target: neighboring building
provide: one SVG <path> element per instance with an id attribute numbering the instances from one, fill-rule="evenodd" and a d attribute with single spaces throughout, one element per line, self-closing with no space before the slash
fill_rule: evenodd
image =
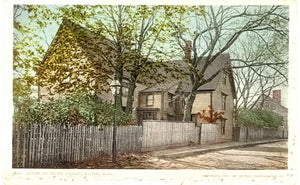
<path id="1" fill-rule="evenodd" d="M 44 58 L 43 63 L 47 60 L 53 61 L 54 65 L 63 65 L 66 70 L 66 76 L 71 75 L 75 75 L 79 81 L 84 81 L 84 75 L 81 75 L 81 70 L 86 70 L 79 67 L 82 62 L 91 62 L 96 61 L 102 65 L 106 66 L 105 60 L 101 58 L 95 49 L 106 49 L 107 46 L 103 45 L 103 37 L 96 35 L 92 32 L 68 20 L 64 20 Z M 231 67 L 230 55 L 224 54 L 217 57 L 213 63 L 208 67 L 204 75 L 205 79 L 220 70 L 221 72 L 211 81 L 202 86 L 198 89 L 192 110 L 192 121 L 199 122 L 203 120 L 199 120 L 198 113 L 205 109 L 211 105 L 215 111 L 224 112 L 224 120 L 219 121 L 220 139 L 231 139 L 234 122 L 234 101 L 236 95 Z M 137 83 L 137 87 L 134 95 L 133 114 L 139 124 L 144 120 L 164 120 L 181 121 L 183 117 L 184 100 L 186 93 L 188 93 L 191 86 L 189 77 L 187 76 L 178 80 L 171 78 L 166 79 L 166 82 L 147 87 L 141 83 Z M 65 45 L 69 47 L 74 47 L 76 52 L 72 53 L 72 58 L 67 64 L 62 60 L 56 61 L 58 57 L 53 54 L 56 47 L 61 47 L 61 45 Z M 68 33 L 77 32 L 82 32 L 85 38 L 89 39 L 89 43 L 90 47 L 86 48 L 81 46 L 82 40 L 76 39 L 72 42 L 72 38 L 61 34 L 65 33 L 64 29 L 68 29 Z M 56 93 L 52 94 L 50 90 L 54 88 L 55 84 L 53 86 L 39 87 L 39 98 L 43 99 L 60 96 Z M 95 81 L 89 85 L 92 87 L 101 88 L 109 86 L 111 79 L 108 77 L 106 81 L 97 81 L 97 76 L 95 76 Z M 126 72 L 124 72 L 123 87 L 123 105 L 126 105 L 126 96 L 128 79 L 126 77 Z M 112 102 L 113 98 L 110 92 L 101 91 L 97 96 Z M 79 66 L 77 74 L 68 74 L 68 68 L 74 66 Z M 187 58 L 191 56 L 190 42 L 187 42 L 185 54 Z M 54 75 L 55 78 L 55 72 L 50 69 L 43 69 L 43 70 Z M 78 53 L 87 54 L 80 58 L 76 58 Z M 71 80 L 67 78 L 60 83 L 67 83 Z M 65 36 L 69 38 L 68 42 L 63 42 L 60 40 L 65 40 Z M 183 63 L 182 69 L 187 69 L 187 66 Z"/>
<path id="2" fill-rule="evenodd" d="M 255 104 L 255 107 L 274 112 L 282 116 L 284 121 L 283 123 L 283 127 L 288 128 L 288 108 L 287 108 L 281 104 L 281 90 L 273 90 L 273 98 L 270 97 L 265 95 L 266 96 L 260 96 L 257 100 Z"/>

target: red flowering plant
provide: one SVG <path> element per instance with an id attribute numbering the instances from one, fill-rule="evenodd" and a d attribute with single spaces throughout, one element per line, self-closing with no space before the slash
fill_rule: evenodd
<path id="1" fill-rule="evenodd" d="M 217 119 L 218 120 L 224 119 L 223 114 L 224 116 L 224 112 L 215 112 L 211 105 L 208 106 L 209 109 L 207 110 L 201 110 L 203 111 L 198 113 L 200 119 L 206 122 L 211 123 L 216 123 Z"/>

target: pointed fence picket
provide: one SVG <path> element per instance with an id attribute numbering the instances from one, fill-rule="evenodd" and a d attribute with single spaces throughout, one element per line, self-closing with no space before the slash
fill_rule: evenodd
<path id="1" fill-rule="evenodd" d="M 52 125 L 40 124 L 36 125 L 30 124 L 14 124 L 13 127 L 12 167 L 17 168 L 50 167 L 55 167 L 58 162 L 76 162 L 95 158 L 106 155 L 112 155 L 113 126 L 98 126 L 78 125 L 74 126 L 60 125 Z M 196 143 L 216 142 L 218 139 L 218 125 L 214 124 L 202 124 L 201 128 L 194 123 L 188 122 L 171 122 L 160 120 L 144 120 L 142 126 L 118 126 L 117 129 L 116 141 L 117 153 L 128 153 L 146 151 L 150 151 L 162 148 L 166 148 L 176 146 L 185 146 L 191 143 Z M 273 130 L 267 133 L 267 129 L 264 129 L 262 134 L 253 129 L 248 129 L 244 132 L 242 127 L 239 132 L 241 140 L 245 134 L 248 138 L 253 139 L 257 138 L 278 137 L 287 137 L 288 133 L 284 130 Z"/>
<path id="2" fill-rule="evenodd" d="M 74 126 L 56 125 L 47 125 L 41 124 L 37 125 L 29 124 L 13 124 L 13 148 L 12 164 L 13 168 L 54 167 L 57 163 L 66 161 L 71 162 L 75 162 L 112 154 L 112 127 L 110 126 L 103 127 L 99 126 L 94 126 L 78 125 Z M 117 128 L 117 153 L 128 153 L 141 151 L 142 126 L 121 126 Z"/>

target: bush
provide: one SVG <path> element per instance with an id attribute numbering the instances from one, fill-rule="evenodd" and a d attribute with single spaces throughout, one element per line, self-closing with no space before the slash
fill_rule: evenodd
<path id="1" fill-rule="evenodd" d="M 47 124 L 70 124 L 74 125 L 78 124 L 95 125 L 112 125 L 114 117 L 114 109 L 113 105 L 107 102 L 102 100 L 96 96 L 92 95 L 82 94 L 75 94 L 47 102 L 43 102 L 36 100 L 27 101 L 27 103 L 23 106 L 16 106 L 14 113 L 14 122 L 17 123 Z M 132 120 L 131 116 L 126 114 L 120 110 L 116 110 L 116 121 L 117 125 L 122 125 L 126 124 Z"/>
<path id="2" fill-rule="evenodd" d="M 258 109 L 242 109 L 238 111 L 238 124 L 242 126 L 247 126 L 264 127 L 277 128 L 283 124 L 283 117 L 276 113 L 270 111 Z"/>

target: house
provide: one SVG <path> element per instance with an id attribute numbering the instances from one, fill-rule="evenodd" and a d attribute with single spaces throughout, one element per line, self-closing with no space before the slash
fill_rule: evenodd
<path id="1" fill-rule="evenodd" d="M 113 58 L 116 57 L 114 51 L 109 47 L 114 43 L 105 38 L 100 34 L 91 31 L 67 19 L 63 19 L 63 20 L 41 63 L 38 73 L 39 80 L 38 93 L 39 100 L 46 100 L 50 98 L 56 98 L 64 94 L 69 92 L 72 93 L 78 86 L 83 87 L 89 92 L 97 94 L 101 98 L 113 102 L 113 97 L 109 89 L 109 85 L 113 78 L 113 70 L 105 58 L 104 54 Z M 126 105 L 128 88 L 128 78 L 125 74 L 122 83 L 122 89 L 123 95 L 121 104 Z M 138 83 L 136 87 L 137 91 L 134 96 L 137 97 L 137 92 L 141 89 L 147 87 L 140 83 Z M 137 107 L 137 99 L 133 103 L 134 107 Z M 66 88 L 67 92 L 59 93 Z M 91 78 L 84 78 L 88 75 Z"/>
<path id="2" fill-rule="evenodd" d="M 101 98 L 110 101 L 114 100 L 111 94 L 108 90 L 113 71 L 101 54 L 103 52 L 111 52 L 110 48 L 110 41 L 102 36 L 91 31 L 66 19 L 62 23 L 45 56 L 41 64 L 41 68 L 38 74 L 40 78 L 39 94 L 39 98 L 43 100 L 52 97 L 59 97 L 60 93 L 53 93 L 52 90 L 59 87 L 55 84 L 43 83 L 43 79 L 48 78 L 61 78 L 57 81 L 66 88 L 76 89 L 76 83 L 80 83 L 84 85 L 88 91 L 96 93 Z M 134 94 L 133 115 L 141 125 L 142 120 L 163 120 L 182 121 L 183 115 L 184 99 L 190 88 L 189 77 L 184 76 L 179 79 L 168 78 L 165 83 L 157 83 L 151 86 L 147 86 L 141 83 L 136 83 L 137 87 Z M 231 67 L 230 55 L 224 54 L 217 57 L 213 63 L 209 66 L 203 77 L 209 76 L 219 70 L 222 70 L 213 80 L 198 88 L 192 111 L 192 121 L 199 123 L 203 121 L 197 116 L 199 112 L 206 109 L 211 105 L 217 112 L 224 112 L 224 118 L 219 122 L 220 138 L 227 139 L 232 139 L 232 129 L 234 124 L 233 107 L 233 102 L 236 97 L 236 95 Z M 122 103 L 125 105 L 128 80 L 126 76 L 126 71 L 124 71 L 124 78 L 122 83 L 123 91 Z M 83 64 L 88 64 L 92 69 L 103 70 L 103 73 L 97 73 L 85 68 Z M 190 50 L 187 46 L 186 57 L 190 56 Z M 93 76 L 87 81 L 85 75 Z M 59 47 L 68 48 L 60 52 Z M 184 63 L 182 63 L 182 69 L 187 69 Z M 71 74 L 69 68 L 76 68 Z M 74 86 L 68 86 L 75 81 Z M 114 57 L 113 51 L 110 57 Z M 45 65 L 50 63 L 52 65 Z"/>
<path id="3" fill-rule="evenodd" d="M 200 123 L 204 121 L 199 119 L 198 113 L 203 110 L 207 110 L 209 106 L 212 106 L 215 111 L 220 112 L 224 112 L 224 119 L 218 121 L 218 126 L 220 131 L 219 139 L 232 139 L 232 132 L 235 121 L 234 114 L 234 99 L 236 99 L 236 94 L 232 72 L 230 67 L 231 63 L 229 54 L 223 54 L 216 58 L 214 62 L 209 66 L 204 75 L 204 77 L 208 77 L 215 73 L 218 69 L 224 69 L 213 80 L 198 88 L 195 100 L 194 101 L 192 109 L 192 121 Z M 170 79 L 169 83 L 159 84 L 145 89 L 139 92 L 139 103 L 137 109 L 137 116 L 140 123 L 143 120 L 151 119 L 156 120 L 166 120 L 181 121 L 183 117 L 184 99 L 185 94 L 189 92 L 190 86 L 188 77 L 176 81 L 171 79 Z"/>
<path id="4" fill-rule="evenodd" d="M 288 108 L 287 108 L 281 104 L 281 90 L 273 90 L 272 93 L 273 93 L 273 97 L 271 98 L 270 96 L 264 95 L 259 96 L 257 100 L 254 105 L 254 107 L 264 109 L 262 110 L 266 110 L 274 112 L 282 116 L 283 118 L 283 126 L 284 128 L 288 128 Z"/>
<path id="5" fill-rule="evenodd" d="M 67 89 L 71 92 L 77 89 L 79 85 L 84 87 L 90 91 L 105 90 L 108 85 L 109 74 L 112 74 L 111 70 L 107 62 L 98 62 L 100 61 L 104 61 L 102 55 L 99 55 L 99 51 L 105 52 L 110 49 L 108 40 L 103 37 L 99 34 L 94 33 L 83 27 L 67 19 L 64 19 L 61 24 L 44 57 L 40 64 L 39 70 L 37 74 L 39 79 L 38 98 L 44 100 L 48 99 L 49 97 L 56 98 L 62 94 L 58 93 L 63 89 Z M 89 68 L 103 70 L 103 73 L 97 73 Z M 92 76 L 89 79 L 85 78 L 86 75 Z"/>

